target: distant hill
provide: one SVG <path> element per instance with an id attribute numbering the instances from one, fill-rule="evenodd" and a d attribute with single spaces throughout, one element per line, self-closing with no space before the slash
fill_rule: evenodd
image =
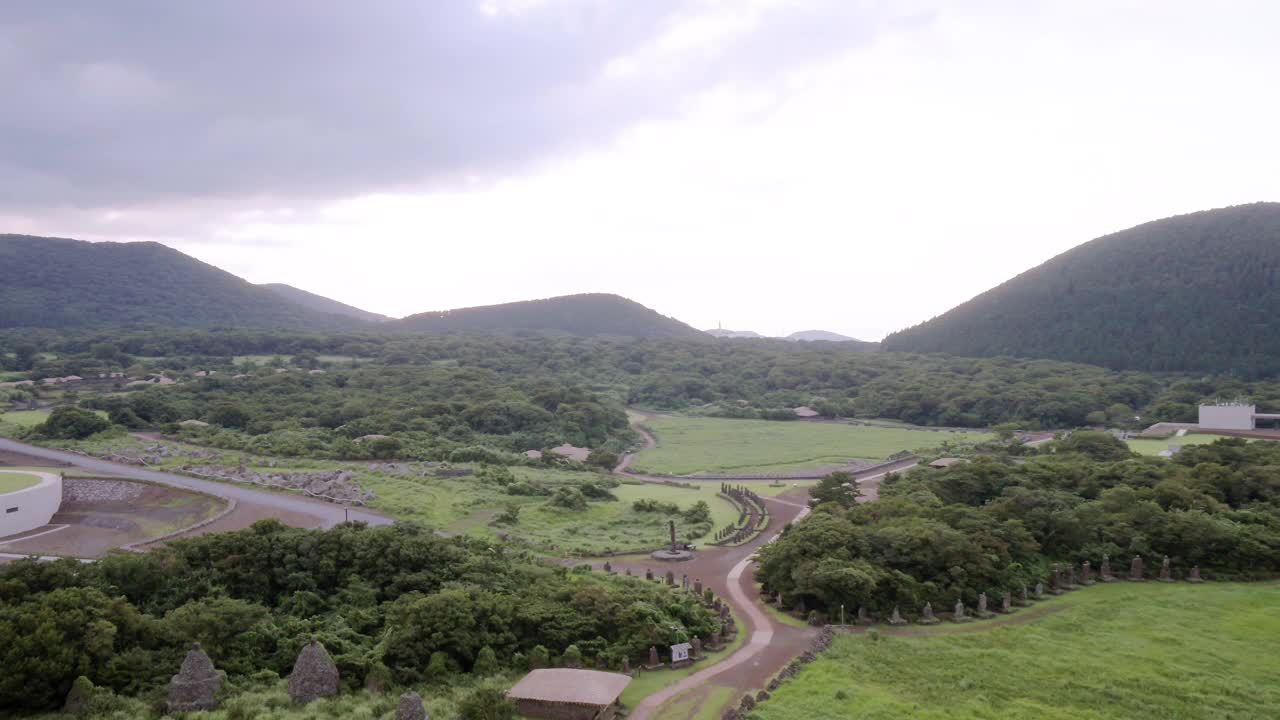
<path id="1" fill-rule="evenodd" d="M 275 293 L 163 245 L 151 242 L 127 243 L 93 243 L 69 239 L 0 234 L 0 327 L 61 327 L 144 325 L 179 327 L 228 326 L 262 328 L 335 329 L 362 325 L 349 318 L 317 312 L 286 300 Z"/>
<path id="2" fill-rule="evenodd" d="M 753 331 L 737 331 L 718 328 L 704 331 L 705 333 L 714 337 L 733 338 L 762 338 L 767 337 Z"/>
<path id="3" fill-rule="evenodd" d="M 392 319 L 387 316 L 363 310 L 353 306 L 282 283 L 266 283 L 258 286 L 268 289 L 285 299 L 303 307 L 317 312 L 348 317 L 372 323 L 379 323 Z"/>
<path id="4" fill-rule="evenodd" d="M 706 336 L 702 332 L 679 321 L 662 315 L 631 300 L 612 294 L 580 294 L 552 298 L 417 314 L 387 323 L 387 328 L 412 331 L 439 332 L 517 332 L 526 331 L 584 336 L 605 335 L 644 337 L 693 337 Z"/>
<path id="5" fill-rule="evenodd" d="M 892 334 L 882 344 L 886 350 L 941 352 L 966 356 L 1003 355 L 1076 361 L 1122 369 L 1236 372 L 1253 377 L 1280 374 L 1280 323 L 1275 316 L 1280 304 L 1280 203 L 1259 203 L 1200 212 L 1151 222 L 1085 243 L 923 324 Z"/>
<path id="6" fill-rule="evenodd" d="M 790 334 L 784 339 L 795 341 L 819 341 L 842 342 L 863 342 L 854 338 L 836 333 L 822 330 L 808 330 L 806 331 L 801 331 Z"/>

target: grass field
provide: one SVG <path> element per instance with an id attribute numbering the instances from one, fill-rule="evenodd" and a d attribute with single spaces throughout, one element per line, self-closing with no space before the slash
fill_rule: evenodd
<path id="1" fill-rule="evenodd" d="M 790 422 L 662 416 L 645 421 L 658 438 L 658 447 L 643 451 L 636 457 L 636 471 L 681 475 L 699 472 L 785 472 L 797 469 L 833 465 L 852 458 L 879 460 L 900 451 L 938 447 L 944 443 L 975 442 L 989 438 L 986 433 L 864 427 L 834 423 Z"/>
<path id="2" fill-rule="evenodd" d="M 25 489 L 41 483 L 41 478 L 35 475 L 25 473 L 4 471 L 4 468 L 0 468 L 0 495 Z"/>
<path id="3" fill-rule="evenodd" d="M 21 428 L 29 428 L 44 422 L 48 418 L 49 410 L 23 410 L 21 411 L 11 411 L 0 414 L 0 424 L 6 424 L 15 425 Z"/>
<path id="4" fill-rule="evenodd" d="M 1010 719 L 1168 720 L 1174 718 L 1278 718 L 1280 709 L 1280 583 L 1179 585 L 1117 583 L 1101 585 L 1047 601 L 1063 609 L 1024 625 L 1010 625 L 977 632 L 956 632 L 962 626 L 945 626 L 949 631 L 906 637 L 883 635 L 877 641 L 863 634 L 838 637 L 831 650 L 776 692 L 752 714 L 761 720 L 815 720 L 827 718 Z"/>
<path id="5" fill-rule="evenodd" d="M 1186 446 L 1191 445 L 1208 444 L 1220 439 L 1220 436 L 1201 434 L 1196 433 L 1183 436 L 1164 439 L 1130 438 L 1125 441 L 1132 450 L 1146 456 L 1155 456 L 1167 449 L 1170 444 Z"/>

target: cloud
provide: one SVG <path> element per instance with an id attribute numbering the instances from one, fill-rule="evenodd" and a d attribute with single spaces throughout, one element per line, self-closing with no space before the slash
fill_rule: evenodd
<path id="1" fill-rule="evenodd" d="M 258 204 L 334 198 L 383 191 L 425 190 L 491 182 L 539 161 L 606 141 L 625 126 L 678 112 L 684 97 L 736 77 L 761 81 L 810 57 L 857 42 L 867 11 L 843 3 L 551 0 L 320 2 L 305 0 L 194 2 L 58 2 L 9 5 L 0 32 L 0 93 L 9 108 L 0 118 L 0 208 L 55 206 L 97 209 L 254 199 Z"/>

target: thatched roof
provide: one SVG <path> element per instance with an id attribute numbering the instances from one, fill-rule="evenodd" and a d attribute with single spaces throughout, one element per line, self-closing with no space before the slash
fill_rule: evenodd
<path id="1" fill-rule="evenodd" d="M 550 452 L 581 462 L 585 462 L 589 456 L 591 450 L 584 448 L 576 447 L 568 443 L 551 449 Z"/>
<path id="2" fill-rule="evenodd" d="M 949 467 L 949 466 L 965 462 L 967 461 L 963 458 L 940 458 L 929 463 L 929 467 L 939 469 Z"/>
<path id="3" fill-rule="evenodd" d="M 793 409 L 793 413 L 798 417 L 804 418 L 815 417 L 819 416 L 819 413 L 813 409 L 807 406 L 802 406 Z"/>
<path id="4" fill-rule="evenodd" d="M 508 692 L 508 697 L 517 700 L 529 700 L 603 707 L 614 703 L 631 681 L 631 676 L 615 673 L 577 669 L 538 669 L 529 673 Z"/>

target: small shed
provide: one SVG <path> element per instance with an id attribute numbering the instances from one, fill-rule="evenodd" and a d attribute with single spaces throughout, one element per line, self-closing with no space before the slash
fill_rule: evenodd
<path id="1" fill-rule="evenodd" d="M 929 463 L 928 467 L 935 469 L 942 469 L 965 462 L 967 461 L 962 458 L 940 458 Z"/>
<path id="2" fill-rule="evenodd" d="M 582 448 L 574 446 L 568 443 L 565 443 L 560 446 L 551 449 L 550 452 L 581 462 L 585 462 L 590 454 L 589 448 Z"/>
<path id="3" fill-rule="evenodd" d="M 632 680 L 629 675 L 591 670 L 559 668 L 532 670 L 506 694 L 516 705 L 520 715 L 533 718 L 547 718 L 551 720 L 611 720 L 615 714 L 619 697 Z"/>
<path id="4" fill-rule="evenodd" d="M 190 428 L 202 428 L 209 427 L 209 423 L 195 419 L 188 419 L 178 423 L 179 427 Z"/>

